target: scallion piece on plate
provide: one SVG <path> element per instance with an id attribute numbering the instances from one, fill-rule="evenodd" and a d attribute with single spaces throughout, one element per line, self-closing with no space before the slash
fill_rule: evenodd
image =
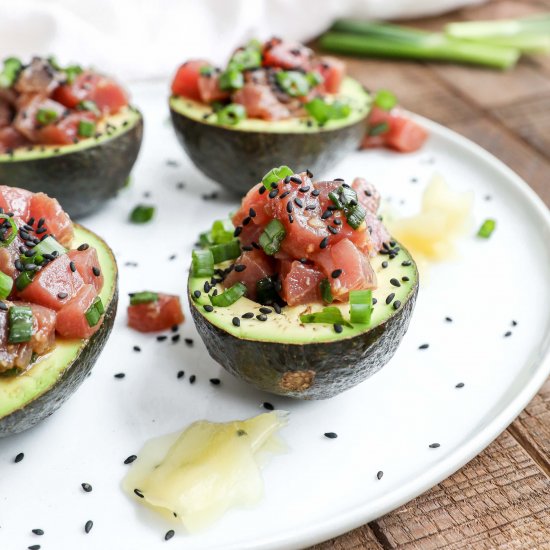
<path id="1" fill-rule="evenodd" d="M 310 82 L 308 78 L 304 73 L 297 71 L 280 71 L 276 73 L 276 80 L 279 87 L 286 93 L 292 97 L 302 97 L 307 95 L 310 90 Z"/>
<path id="2" fill-rule="evenodd" d="M 239 69 L 230 67 L 220 75 L 219 82 L 219 86 L 221 90 L 230 91 L 242 88 L 244 85 L 244 78 L 242 73 Z"/>
<path id="3" fill-rule="evenodd" d="M 24 290 L 32 281 L 35 273 L 34 271 L 22 271 L 15 280 L 15 285 L 17 290 L 20 291 Z"/>
<path id="4" fill-rule="evenodd" d="M 266 254 L 273 255 L 279 251 L 281 243 L 286 236 L 286 232 L 282 223 L 278 220 L 274 219 L 269 222 L 260 236 L 259 241 L 260 246 L 261 246 Z"/>
<path id="5" fill-rule="evenodd" d="M 246 109 L 242 105 L 235 103 L 228 105 L 221 109 L 217 113 L 217 120 L 220 125 L 224 125 L 231 126 L 235 125 L 246 118 Z"/>
<path id="6" fill-rule="evenodd" d="M 320 282 L 320 288 L 321 296 L 324 302 L 327 303 L 332 303 L 334 299 L 331 290 L 330 282 L 329 281 L 327 277 Z"/>
<path id="7" fill-rule="evenodd" d="M 349 295 L 350 309 L 350 320 L 352 323 L 363 324 L 368 324 L 370 321 L 373 309 L 372 302 L 372 290 L 357 290 L 355 291 L 350 291 Z"/>
<path id="8" fill-rule="evenodd" d="M 333 120 L 346 118 L 351 113 L 351 109 L 349 105 L 340 101 L 335 101 L 330 103 L 318 97 L 317 97 L 305 104 L 306 112 L 320 125 L 325 125 L 328 121 Z"/>
<path id="9" fill-rule="evenodd" d="M 214 264 L 216 264 L 229 260 L 237 258 L 241 255 L 241 251 L 240 244 L 238 240 L 235 239 L 230 242 L 221 243 L 210 246 L 210 251 L 212 252 L 214 260 Z"/>
<path id="10" fill-rule="evenodd" d="M 13 286 L 13 279 L 8 275 L 0 271 L 0 299 L 3 300 L 7 298 L 10 294 L 12 290 Z"/>
<path id="11" fill-rule="evenodd" d="M 496 227 L 496 221 L 493 219 L 486 219 L 481 226 L 478 231 L 477 236 L 482 238 L 489 239 Z"/>
<path id="12" fill-rule="evenodd" d="M 397 97 L 389 90 L 385 89 L 381 89 L 376 92 L 374 100 L 374 104 L 381 109 L 385 111 L 389 111 L 397 105 Z"/>
<path id="13" fill-rule="evenodd" d="M 219 244 L 229 242 L 234 239 L 234 231 L 235 229 L 231 220 L 229 219 L 225 219 L 223 220 L 216 220 L 213 224 L 210 233 L 211 240 L 211 244 Z"/>
<path id="14" fill-rule="evenodd" d="M 245 284 L 238 282 L 226 290 L 222 293 L 215 296 L 210 295 L 209 297 L 212 305 L 218 307 L 227 307 L 235 303 L 239 299 L 244 296 L 247 290 Z"/>
<path id="15" fill-rule="evenodd" d="M 382 122 L 369 127 L 368 130 L 368 135 L 371 136 L 376 136 L 381 135 L 389 131 L 389 125 L 387 121 Z"/>
<path id="16" fill-rule="evenodd" d="M 9 308 L 8 315 L 8 343 L 13 344 L 28 342 L 31 339 L 33 330 L 33 315 L 31 307 L 27 306 L 13 306 Z"/>
<path id="17" fill-rule="evenodd" d="M 140 204 L 135 207 L 132 211 L 130 215 L 130 221 L 133 223 L 146 223 L 150 221 L 153 217 L 155 212 L 155 207 L 151 205 Z"/>
<path id="18" fill-rule="evenodd" d="M 199 237 L 199 241 L 198 244 L 203 247 L 206 248 L 214 244 L 211 233 L 211 231 L 207 231 L 207 232 L 200 233 Z"/>
<path id="19" fill-rule="evenodd" d="M 130 298 L 130 305 L 136 305 L 157 302 L 159 298 L 158 293 L 150 291 L 140 291 L 142 292 L 133 293 L 129 294 Z"/>
<path id="20" fill-rule="evenodd" d="M 14 57 L 11 57 L 4 60 L 3 64 L 3 68 L 0 74 L 0 88 L 7 88 L 11 87 L 17 78 L 18 74 L 22 67 L 22 63 L 19 59 Z"/>
<path id="21" fill-rule="evenodd" d="M 18 234 L 18 229 L 14 219 L 6 214 L 0 214 L 0 220 L 4 220 L 0 225 L 0 248 L 6 247 L 10 245 Z"/>
<path id="22" fill-rule="evenodd" d="M 313 71 L 306 74 L 306 77 L 309 83 L 310 87 L 315 87 L 318 85 L 323 83 L 325 79 L 324 78 L 318 71 Z"/>
<path id="23" fill-rule="evenodd" d="M 96 128 L 95 122 L 87 120 L 81 120 L 79 122 L 77 131 L 79 136 L 86 137 L 90 137 L 94 135 Z"/>
<path id="24" fill-rule="evenodd" d="M 294 171 L 286 165 L 281 165 L 283 166 L 276 167 L 272 169 L 263 176 L 262 181 L 263 185 L 268 189 L 270 189 L 272 184 L 277 182 L 283 179 L 288 176 L 292 176 L 294 173 Z"/>
<path id="25" fill-rule="evenodd" d="M 335 306 L 327 306 L 321 311 L 313 313 L 299 315 L 301 323 L 307 324 L 311 323 L 332 324 L 332 325 L 337 324 L 353 328 L 353 325 L 343 317 L 341 310 Z"/>
<path id="26" fill-rule="evenodd" d="M 98 295 L 94 300 L 85 313 L 85 316 L 89 326 L 92 327 L 96 326 L 99 322 L 101 317 L 104 312 L 104 307 L 101 299 Z"/>
<path id="27" fill-rule="evenodd" d="M 43 125 L 47 125 L 54 122 L 58 119 L 58 114 L 56 110 L 50 109 L 39 109 L 36 115 L 36 120 L 39 124 Z"/>
<path id="28" fill-rule="evenodd" d="M 444 34 L 428 32 L 392 24 L 353 20 L 338 20 L 330 31 L 321 37 L 320 43 L 322 48 L 333 52 L 369 56 L 450 61 L 482 65 L 505 70 L 516 64 L 521 52 L 515 48 L 495 46 L 488 44 L 450 38 Z"/>
<path id="29" fill-rule="evenodd" d="M 194 250 L 192 253 L 192 277 L 211 277 L 214 273 L 214 259 L 211 250 L 207 249 L 201 250 Z"/>

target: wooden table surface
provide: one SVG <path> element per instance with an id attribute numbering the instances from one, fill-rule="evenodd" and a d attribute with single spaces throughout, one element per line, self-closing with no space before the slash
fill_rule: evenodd
<path id="1" fill-rule="evenodd" d="M 313 550 L 390 549 L 516 549 L 529 550 L 550 549 L 550 379 L 520 415 L 487 449 L 456 473 L 432 489 L 397 510 L 340 537 L 316 546 Z M 388 88 L 395 92 L 405 107 L 443 124 L 476 142 L 499 158 L 525 179 L 546 203 L 550 206 L 550 56 L 524 58 L 514 70 L 503 72 L 455 65 L 346 58 L 350 73 L 371 89 Z M 440 17 L 410 22 L 422 28 L 439 30 L 446 21 L 514 17 L 550 10 L 550 0 L 494 0 L 484 5 L 460 10 Z"/>

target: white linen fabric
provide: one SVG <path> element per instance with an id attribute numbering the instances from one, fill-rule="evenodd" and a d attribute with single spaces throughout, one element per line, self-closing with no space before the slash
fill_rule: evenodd
<path id="1" fill-rule="evenodd" d="M 440 13 L 460 6 L 479 3 L 484 0 L 0 0 L 0 59 L 14 54 L 26 58 L 34 54 L 55 55 L 61 63 L 76 61 L 84 65 L 92 65 L 115 74 L 122 80 L 145 79 L 170 76 L 177 65 L 191 57 L 206 58 L 221 64 L 233 48 L 252 37 L 267 38 L 274 35 L 306 42 L 326 29 L 336 17 L 346 17 L 380 19 L 392 19 Z"/>

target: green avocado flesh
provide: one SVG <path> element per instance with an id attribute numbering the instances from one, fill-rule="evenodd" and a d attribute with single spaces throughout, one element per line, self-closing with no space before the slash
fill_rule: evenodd
<path id="1" fill-rule="evenodd" d="M 110 249 L 100 237 L 79 225 L 75 225 L 75 235 L 71 249 L 85 243 L 96 248 L 104 280 L 104 285 L 100 294 L 106 311 L 102 326 L 90 339 L 74 340 L 57 339 L 55 348 L 49 353 L 40 357 L 24 372 L 15 376 L 0 376 L 0 437 L 19 432 L 29 428 L 55 411 L 72 393 L 85 378 L 106 341 L 112 327 L 117 303 L 117 271 L 116 262 Z"/>
<path id="2" fill-rule="evenodd" d="M 73 144 L 24 147 L 15 149 L 10 153 L 0 154 L 0 182 L 5 185 L 24 188 L 34 192 L 43 192 L 58 199 L 64 209 L 74 218 L 84 216 L 99 209 L 106 200 L 112 198 L 125 184 L 139 153 L 143 132 L 143 118 L 139 111 L 131 107 L 127 107 L 116 114 L 103 119 L 98 123 L 96 137 L 84 138 Z"/>
<path id="3" fill-rule="evenodd" d="M 233 126 L 221 126 L 209 106 L 180 97 L 171 97 L 170 102 L 170 112 L 173 126 L 178 140 L 195 166 L 208 177 L 241 197 L 272 168 L 281 165 L 283 161 L 298 172 L 308 169 L 318 178 L 326 171 L 358 148 L 366 132 L 367 118 L 372 99 L 358 82 L 350 78 L 345 78 L 338 99 L 346 99 L 352 107 L 350 115 L 343 119 L 330 121 L 322 127 L 307 117 L 276 121 L 265 121 L 257 119 L 246 119 Z"/>
<path id="4" fill-rule="evenodd" d="M 276 121 L 266 121 L 261 119 L 251 118 L 244 119 L 234 126 L 227 126 L 233 130 L 255 132 L 290 133 L 314 133 L 332 130 L 356 123 L 364 118 L 368 114 L 371 104 L 371 99 L 360 83 L 347 76 L 342 83 L 340 93 L 332 97 L 345 102 L 351 106 L 351 113 L 346 118 L 329 121 L 321 127 L 310 117 L 299 117 Z M 170 100 L 170 107 L 175 111 L 191 119 L 204 123 L 219 126 L 216 115 L 209 105 L 179 96 L 173 96 Z M 307 125 L 308 121 L 314 124 Z"/>
<path id="5" fill-rule="evenodd" d="M 204 284 L 209 278 L 189 278 L 188 286 L 191 311 L 195 324 L 212 358 L 234 375 L 261 390 L 283 396 L 309 400 L 330 398 L 360 383 L 382 368 L 395 353 L 409 325 L 418 292 L 418 273 L 415 263 L 404 248 L 400 247 L 399 253 L 391 260 L 388 255 L 380 254 L 370 260 L 379 284 L 372 294 L 376 300 L 369 325 L 356 324 L 351 328 L 344 326 L 341 333 L 337 333 L 332 325 L 314 323 L 302 324 L 300 314 L 320 311 L 324 306 L 321 302 L 282 308 L 282 314 L 268 313 L 266 321 L 242 318 L 243 313 L 252 312 L 258 316 L 261 305 L 246 298 L 241 298 L 229 307 L 217 307 L 208 313 L 203 306 L 211 303 L 203 291 Z M 349 304 L 332 304 L 339 307 L 345 320 L 350 318 Z M 232 319 L 239 316 L 240 326 L 234 326 Z M 193 297 L 196 290 L 202 291 L 199 299 Z M 392 285 L 391 279 L 398 281 L 399 286 Z M 217 284 L 218 292 L 225 290 Z M 382 262 L 389 262 L 385 269 Z M 228 264 L 219 264 L 220 269 Z M 395 295 L 386 303 L 391 294 Z M 401 303 L 395 308 L 396 301 Z"/>

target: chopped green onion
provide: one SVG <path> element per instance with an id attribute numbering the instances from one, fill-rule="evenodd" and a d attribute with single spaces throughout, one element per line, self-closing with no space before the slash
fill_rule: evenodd
<path id="1" fill-rule="evenodd" d="M 228 260 L 238 258 L 241 254 L 240 242 L 235 239 L 230 242 L 223 243 L 217 244 L 210 246 L 210 251 L 212 252 L 214 260 L 214 265 Z"/>
<path id="2" fill-rule="evenodd" d="M 223 219 L 214 221 L 210 233 L 212 244 L 220 244 L 230 242 L 234 239 L 234 231 L 235 229 L 231 220 L 229 219 Z"/>
<path id="3" fill-rule="evenodd" d="M 213 66 L 207 65 L 206 66 L 202 66 L 199 70 L 199 74 L 205 76 L 209 76 L 213 74 L 215 69 L 214 68 Z"/>
<path id="4" fill-rule="evenodd" d="M 344 319 L 339 308 L 335 306 L 324 307 L 322 311 L 313 313 L 300 315 L 300 321 L 305 324 L 312 323 L 333 324 L 337 324 L 353 328 L 353 325 L 348 321 Z"/>
<path id="5" fill-rule="evenodd" d="M 0 271 L 0 299 L 4 300 L 9 296 L 12 290 L 14 281 L 10 276 Z"/>
<path id="6" fill-rule="evenodd" d="M 143 291 L 139 292 L 130 294 L 130 305 L 134 305 L 145 304 L 155 302 L 157 302 L 159 298 L 158 293 L 150 291 Z"/>
<path id="7" fill-rule="evenodd" d="M 244 78 L 242 72 L 234 68 L 230 68 L 222 73 L 221 74 L 219 80 L 219 86 L 221 90 L 230 91 L 242 88 L 244 85 Z"/>
<path id="8" fill-rule="evenodd" d="M 260 50 L 253 47 L 246 47 L 235 52 L 232 57 L 229 63 L 229 67 L 235 70 L 241 71 L 251 69 L 260 68 L 262 59 Z"/>
<path id="9" fill-rule="evenodd" d="M 140 204 L 135 207 L 132 211 L 130 215 L 130 221 L 134 223 L 146 223 L 150 221 L 153 217 L 155 212 L 155 207 L 151 205 Z"/>
<path id="10" fill-rule="evenodd" d="M 320 288 L 321 296 L 324 302 L 327 303 L 332 303 L 334 299 L 331 290 L 330 282 L 329 281 L 327 277 L 320 282 Z"/>
<path id="11" fill-rule="evenodd" d="M 217 112 L 217 120 L 220 125 L 232 126 L 237 124 L 241 121 L 245 119 L 247 115 L 246 110 L 243 105 L 237 104 L 229 104 L 222 109 Z"/>
<path id="12" fill-rule="evenodd" d="M 73 65 L 64 69 L 65 74 L 66 76 L 66 80 L 68 84 L 73 84 L 77 76 L 83 73 L 83 69 L 79 66 L 77 65 Z"/>
<path id="13" fill-rule="evenodd" d="M 35 274 L 35 271 L 25 271 L 21 272 L 15 280 L 15 285 L 17 290 L 20 291 L 24 290 L 32 281 Z"/>
<path id="14" fill-rule="evenodd" d="M 67 249 L 56 240 L 54 236 L 48 235 L 45 239 L 36 244 L 33 249 L 33 252 L 40 255 L 56 253 L 60 255 L 67 253 Z"/>
<path id="15" fill-rule="evenodd" d="M 502 69 L 511 68 L 517 61 L 520 54 L 519 50 L 512 48 L 501 47 L 450 38 L 440 33 L 427 32 L 391 24 L 352 20 L 338 20 L 331 30 L 320 38 L 321 47 L 330 51 L 355 55 L 448 61 L 476 64 Z"/>
<path id="16" fill-rule="evenodd" d="M 271 184 L 276 183 L 281 180 L 288 176 L 292 176 L 294 173 L 294 171 L 286 165 L 283 165 L 272 169 L 262 177 L 262 182 L 267 189 L 271 189 Z"/>
<path id="17" fill-rule="evenodd" d="M 277 293 L 273 279 L 270 277 L 265 277 L 257 281 L 256 286 L 256 301 L 262 304 L 272 304 L 278 301 L 279 297 L 278 293 Z"/>
<path id="18" fill-rule="evenodd" d="M 306 77 L 311 88 L 313 88 L 317 86 L 318 85 L 323 83 L 325 79 L 324 78 L 320 73 L 316 71 L 313 71 L 306 74 Z"/>
<path id="19" fill-rule="evenodd" d="M 385 133 L 389 130 L 389 125 L 387 121 L 382 122 L 368 128 L 368 132 L 367 132 L 369 136 L 376 136 L 381 135 Z"/>
<path id="20" fill-rule="evenodd" d="M 213 244 L 214 244 L 211 233 L 211 231 L 207 231 L 209 232 L 204 232 L 199 235 L 199 242 L 198 244 L 204 248 L 207 248 Z"/>
<path id="21" fill-rule="evenodd" d="M 10 234 L 6 237 L 7 228 L 6 230 L 2 229 L 0 231 L 0 248 L 6 247 L 10 245 L 18 234 L 18 230 L 17 226 L 13 217 L 8 216 L 5 214 L 0 214 L 0 220 L 7 220 L 11 226 L 11 230 Z M 2 226 L 3 226 L 5 222 L 2 222 Z"/>
<path id="22" fill-rule="evenodd" d="M 90 137 L 94 135 L 96 128 L 95 122 L 87 120 L 80 120 L 78 126 L 78 135 L 84 137 Z"/>
<path id="23" fill-rule="evenodd" d="M 242 283 L 238 282 L 222 293 L 215 296 L 209 295 L 210 301 L 213 306 L 222 307 L 228 307 L 234 303 L 243 296 L 244 296 L 247 290 L 246 286 Z"/>
<path id="24" fill-rule="evenodd" d="M 349 187 L 340 186 L 336 191 L 329 193 L 329 197 L 336 207 L 344 212 L 348 223 L 353 229 L 358 229 L 366 218 L 366 212 L 362 205 L 359 202 L 355 190 Z"/>
<path id="25" fill-rule="evenodd" d="M 3 64 L 3 68 L 0 74 L 0 88 L 8 88 L 12 86 L 16 80 L 19 73 L 22 67 L 22 63 L 19 59 L 14 57 L 11 57 L 4 60 Z"/>
<path id="26" fill-rule="evenodd" d="M 33 331 L 33 315 L 31 307 L 27 306 L 11 306 L 8 312 L 8 343 L 13 344 L 22 343 L 30 341 Z"/>
<path id="27" fill-rule="evenodd" d="M 492 219 L 486 219 L 483 223 L 478 231 L 477 235 L 482 238 L 489 239 L 496 227 L 496 221 Z"/>
<path id="28" fill-rule="evenodd" d="M 55 110 L 51 109 L 39 109 L 36 115 L 36 120 L 40 125 L 46 125 L 55 122 L 58 118 L 58 114 Z"/>
<path id="29" fill-rule="evenodd" d="M 260 236 L 259 243 L 266 254 L 273 255 L 279 251 L 281 243 L 286 236 L 286 232 L 282 223 L 279 220 L 275 219 L 269 222 Z"/>
<path id="30" fill-rule="evenodd" d="M 82 111 L 88 111 L 94 113 L 95 115 L 99 115 L 101 114 L 99 109 L 94 101 L 90 100 L 82 100 L 84 101 L 81 101 L 76 105 L 76 109 Z"/>
<path id="31" fill-rule="evenodd" d="M 366 324 L 370 323 L 371 315 L 373 310 L 372 301 L 372 290 L 357 290 L 355 291 L 350 291 L 349 295 L 350 309 L 350 321 L 353 323 L 362 324 Z"/>
<path id="32" fill-rule="evenodd" d="M 201 250 L 194 250 L 192 253 L 192 277 L 211 277 L 214 273 L 214 260 L 212 251 L 208 249 Z"/>
<path id="33" fill-rule="evenodd" d="M 318 124 L 323 125 L 330 120 L 342 119 L 347 117 L 351 113 L 351 109 L 349 105 L 340 101 L 336 101 L 329 103 L 318 96 L 307 103 L 305 105 L 306 110 L 313 119 L 315 119 Z"/>
<path id="34" fill-rule="evenodd" d="M 92 327 L 96 326 L 100 322 L 101 316 L 104 312 L 104 307 L 101 299 L 98 295 L 89 307 L 87 311 L 85 312 L 85 316 L 89 326 Z"/>
<path id="35" fill-rule="evenodd" d="M 278 85 L 284 92 L 293 97 L 299 97 L 306 96 L 310 90 L 310 82 L 306 75 L 298 71 L 280 71 L 276 73 L 276 80 Z"/>
<path id="36" fill-rule="evenodd" d="M 384 111 L 389 111 L 394 108 L 397 104 L 397 98 L 390 90 L 384 89 L 379 89 L 376 93 L 374 104 Z"/>

